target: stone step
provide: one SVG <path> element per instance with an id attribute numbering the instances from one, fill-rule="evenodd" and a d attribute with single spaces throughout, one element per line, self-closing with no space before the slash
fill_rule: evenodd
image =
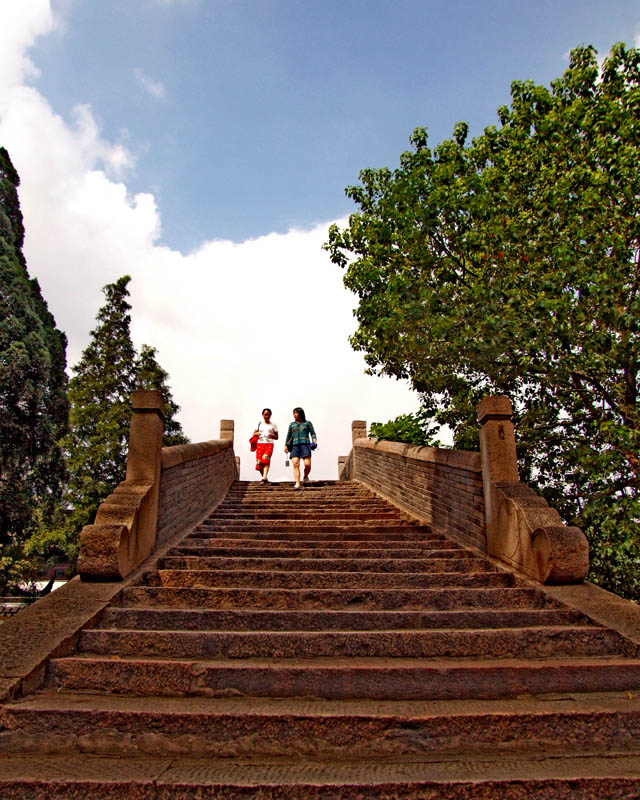
<path id="1" fill-rule="evenodd" d="M 483 588 L 388 589 L 368 590 L 324 589 L 210 588 L 134 586 L 123 590 L 117 600 L 119 605 L 152 607 L 212 609 L 334 609 L 372 609 L 395 610 L 405 609 L 450 611 L 459 610 L 553 608 L 552 602 L 539 590 L 528 588 Z"/>
<path id="2" fill-rule="evenodd" d="M 386 555 L 382 558 L 306 558 L 282 557 L 281 553 L 273 557 L 243 557 L 239 556 L 227 557 L 166 557 L 160 560 L 159 569 L 176 570 L 264 570 L 305 572 L 309 571 L 320 572 L 366 572 L 370 571 L 378 573 L 397 572 L 427 573 L 442 572 L 491 572 L 497 569 L 492 562 L 484 558 L 471 558 L 462 550 L 462 555 L 457 557 L 394 558 Z"/>
<path id="3" fill-rule="evenodd" d="M 289 498 L 285 500 L 267 500 L 263 499 L 243 500 L 242 501 L 225 499 L 216 509 L 216 513 L 220 511 L 235 510 L 252 510 L 259 511 L 264 509 L 275 510 L 286 510 L 290 508 L 308 509 L 313 508 L 320 513 L 325 510 L 332 511 L 338 508 L 346 508 L 350 510 L 360 510 L 370 511 L 375 510 L 399 512 L 397 508 L 382 500 L 370 498 L 349 499 L 340 501 L 336 499 L 316 499 L 310 500 L 308 496 L 301 496 L 297 494 L 295 498 Z"/>
<path id="4" fill-rule="evenodd" d="M 495 752 L 492 756 L 461 761 L 456 759 L 438 760 L 428 759 L 399 763 L 356 761 L 272 760 L 238 761 L 228 759 L 169 757 L 122 758 L 118 760 L 119 770 L 114 774 L 114 757 L 89 755 L 5 756 L 0 762 L 0 794 L 4 800 L 68 800 L 82 798 L 94 800 L 113 800 L 126 797 L 132 800 L 202 800 L 206 797 L 218 800 L 366 800 L 435 800 L 440 797 L 449 800 L 521 800 L 525 797 L 541 800 L 630 800 L 640 795 L 640 758 L 634 753 L 622 753 L 614 760 L 609 750 L 586 755 L 578 750 L 548 757 L 525 752 L 516 757 Z"/>
<path id="5" fill-rule="evenodd" d="M 355 759 L 464 756 L 493 756 L 497 748 L 506 755 L 564 753 L 568 744 L 584 753 L 610 749 L 638 749 L 637 732 L 640 727 L 640 702 L 626 693 L 517 698 L 504 701 L 479 700 L 449 701 L 391 701 L 351 700 L 178 697 L 139 697 L 56 692 L 40 692 L 12 705 L 0 708 L 0 753 L 44 750 L 48 753 L 139 756 L 183 756 L 203 758 L 254 758 L 287 757 Z"/>
<path id="6" fill-rule="evenodd" d="M 375 543 L 376 548 L 381 543 L 415 542 L 425 544 L 448 542 L 455 548 L 456 544 L 442 535 L 429 533 L 419 529 L 405 528 L 388 532 L 364 530 L 341 530 L 336 526 L 331 526 L 330 530 L 322 529 L 315 531 L 309 529 L 303 530 L 292 529 L 284 525 L 278 530 L 261 530 L 257 525 L 255 530 L 244 528 L 217 529 L 213 527 L 200 527 L 184 538 L 181 543 L 186 545 L 197 544 L 201 540 L 218 541 L 222 539 L 235 540 L 297 542 L 305 541 L 314 542 L 337 542 L 346 544 L 356 542 Z"/>
<path id="7" fill-rule="evenodd" d="M 462 548 L 455 549 L 426 547 L 422 548 L 382 548 L 378 549 L 352 548 L 346 545 L 325 548 L 320 544 L 316 547 L 266 547 L 239 545 L 234 543 L 232 546 L 222 547 L 206 545 L 202 546 L 172 548 L 161 561 L 162 567 L 175 568 L 194 568 L 191 559 L 202 561 L 205 569 L 207 563 L 202 559 L 210 559 L 246 557 L 264 559 L 272 558 L 311 559 L 326 559 L 330 560 L 341 559 L 361 559 L 372 560 L 377 556 L 384 555 L 384 559 L 398 559 L 409 560 L 438 558 L 461 559 L 466 561 L 470 554 Z M 184 561 L 185 566 L 178 567 L 178 560 Z"/>
<path id="8" fill-rule="evenodd" d="M 244 587 L 304 589 L 311 588 L 368 589 L 382 588 L 476 587 L 513 586 L 513 576 L 506 572 L 424 572 L 420 573 L 344 571 L 307 571 L 241 570 L 220 569 L 191 571 L 185 570 L 159 570 L 155 573 L 147 573 L 144 581 L 149 585 L 205 587 Z"/>
<path id="9" fill-rule="evenodd" d="M 332 520 L 349 521 L 353 520 L 360 521 L 394 521 L 399 522 L 405 519 L 398 512 L 390 511 L 370 511 L 350 510 L 341 508 L 334 511 L 324 510 L 320 513 L 313 509 L 297 509 L 289 508 L 289 510 L 277 510 L 263 509 L 259 511 L 252 511 L 247 509 L 222 511 L 217 512 L 215 517 L 216 521 L 224 522 L 228 521 L 257 520 L 320 520 L 325 521 Z"/>
<path id="10" fill-rule="evenodd" d="M 323 521 L 316 519 L 306 520 L 296 520 L 290 523 L 284 520 L 259 520 L 255 519 L 217 520 L 212 523 L 201 523 L 189 536 L 196 536 L 199 532 L 216 531 L 279 531 L 284 532 L 297 531 L 307 531 L 333 533 L 382 533 L 387 534 L 404 533 L 425 534 L 421 527 L 408 522 L 402 524 L 395 520 L 383 521 L 378 520 L 342 522 L 334 520 Z"/>
<path id="11" fill-rule="evenodd" d="M 354 657 L 435 659 L 504 658 L 536 659 L 575 657 L 634 655 L 637 648 L 614 631 L 603 628 L 564 625 L 559 627 L 453 630 L 282 631 L 210 631 L 105 629 L 95 628 L 81 631 L 77 652 L 131 657 L 146 656 L 182 659 L 249 658 L 295 659 L 301 657 L 319 658 Z"/>
<path id="12" fill-rule="evenodd" d="M 612 656 L 585 658 L 550 658 L 543 660 L 508 659 L 485 659 L 347 658 L 334 656 L 322 659 L 301 658 L 276 660 L 259 658 L 235 659 L 184 659 L 78 656 L 50 660 L 47 679 L 48 688 L 59 690 L 140 695 L 226 697 L 303 698 L 397 700 L 440 700 L 505 699 L 528 695 L 545 695 L 549 693 L 626 692 L 635 695 L 640 689 L 640 661 Z"/>
<path id="13" fill-rule="evenodd" d="M 290 540 L 240 539 L 226 538 L 228 539 L 194 540 L 185 540 L 168 551 L 168 555 L 204 555 L 208 556 L 220 554 L 225 550 L 250 553 L 284 551 L 291 555 L 303 553 L 312 556 L 321 553 L 338 555 L 343 552 L 353 554 L 353 557 L 361 557 L 360 553 L 376 554 L 398 552 L 420 555 L 445 551 L 466 552 L 462 545 L 452 542 L 361 541 L 327 541 L 323 539 L 307 540 Z"/>
<path id="14" fill-rule="evenodd" d="M 510 609 L 438 611 L 340 610 L 262 610 L 250 609 L 228 610 L 200 610 L 110 607 L 102 614 L 100 628 L 120 628 L 136 630 L 219 631 L 333 631 L 455 629 L 483 629 L 589 625 L 589 620 L 577 611 L 558 609 Z"/>

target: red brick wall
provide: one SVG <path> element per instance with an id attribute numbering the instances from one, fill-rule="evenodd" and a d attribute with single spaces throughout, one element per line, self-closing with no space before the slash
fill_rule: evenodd
<path id="1" fill-rule="evenodd" d="M 448 531 L 458 540 L 486 551 L 487 547 L 480 453 L 425 447 L 416 447 L 393 442 L 384 442 L 373 439 L 357 439 L 349 459 L 349 468 L 343 470 L 340 478 L 359 480 L 414 517 Z"/>
<path id="2" fill-rule="evenodd" d="M 200 520 L 224 498 L 230 485 L 238 477 L 232 439 L 222 439 L 196 444 L 180 445 L 162 449 L 162 466 L 156 543 L 160 544 L 179 531 L 185 530 Z"/>

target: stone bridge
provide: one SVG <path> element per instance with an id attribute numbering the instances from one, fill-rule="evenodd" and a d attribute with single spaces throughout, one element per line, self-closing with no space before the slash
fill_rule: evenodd
<path id="1" fill-rule="evenodd" d="M 135 392 L 126 478 L 101 505 L 94 523 L 83 530 L 77 577 L 0 626 L 0 798 L 371 798 L 640 798 L 640 609 L 586 581 L 589 548 L 581 529 L 565 526 L 556 511 L 519 480 L 511 408 L 505 397 L 485 398 L 478 407 L 481 453 L 405 445 L 367 439 L 365 422 L 352 423 L 352 452 L 339 460 L 339 480 L 314 482 L 297 493 L 288 482 L 266 485 L 239 481 L 231 420 L 221 421 L 219 440 L 162 449 L 162 402 L 158 392 Z"/>

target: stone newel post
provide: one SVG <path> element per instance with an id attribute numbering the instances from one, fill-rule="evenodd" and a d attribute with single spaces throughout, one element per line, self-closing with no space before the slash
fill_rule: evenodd
<path id="1" fill-rule="evenodd" d="M 510 400 L 503 396 L 490 396 L 482 399 L 477 408 L 477 416 L 480 427 L 480 442 L 484 495 L 488 535 L 490 539 L 494 533 L 497 513 L 494 485 L 497 482 L 519 482 L 514 426 L 512 420 L 513 410 Z"/>
<path id="2" fill-rule="evenodd" d="M 476 411 L 480 427 L 480 441 L 488 552 L 541 583 L 578 583 L 583 581 L 588 571 L 588 543 L 580 528 L 564 525 L 557 511 L 527 485 L 520 483 L 518 475 L 514 426 L 512 422 L 512 407 L 508 398 L 499 396 L 483 398 Z"/>
<path id="3" fill-rule="evenodd" d="M 355 440 L 362 438 L 366 438 L 366 421 L 362 420 L 354 420 L 351 425 L 352 433 L 352 444 L 355 444 Z"/>
<path id="4" fill-rule="evenodd" d="M 220 421 L 220 439 L 229 439 L 234 440 L 234 420 L 224 419 Z"/>
<path id="5" fill-rule="evenodd" d="M 133 414 L 131 420 L 126 478 L 100 505 L 93 525 L 85 526 L 81 535 L 78 571 L 83 579 L 97 581 L 121 580 L 145 559 L 154 548 L 157 526 L 159 490 L 161 467 L 164 403 L 161 392 L 156 390 L 148 391 L 136 390 L 132 396 Z"/>

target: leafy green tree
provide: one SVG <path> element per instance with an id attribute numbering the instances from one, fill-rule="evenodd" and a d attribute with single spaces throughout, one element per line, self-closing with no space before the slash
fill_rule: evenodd
<path id="1" fill-rule="evenodd" d="M 49 520 L 59 501 L 65 474 L 64 464 L 58 441 L 66 431 L 68 411 L 66 396 L 66 336 L 58 330 L 43 298 L 37 281 L 30 279 L 23 253 L 24 229 L 18 195 L 19 177 L 5 148 L 0 148 L 0 588 L 32 576 L 37 565 L 31 564 L 24 554 L 24 543 L 34 528 L 34 520 Z"/>
<path id="2" fill-rule="evenodd" d="M 454 429 L 456 446 L 473 444 L 475 406 L 482 394 L 506 393 L 515 403 L 522 469 L 569 521 L 583 526 L 592 544 L 592 579 L 627 596 L 640 599 L 638 522 L 640 518 L 639 310 L 640 188 L 640 52 L 617 44 L 599 70 L 594 48 L 581 46 L 572 52 L 568 70 L 548 88 L 524 80 L 512 83 L 512 105 L 498 109 L 500 127 L 489 127 L 468 145 L 466 123 L 456 125 L 451 139 L 430 150 L 425 129 L 415 129 L 411 150 L 402 154 L 399 169 L 367 169 L 360 173 L 360 185 L 346 189 L 359 208 L 344 231 L 332 225 L 326 246 L 334 263 L 346 268 L 345 285 L 360 298 L 356 314 L 359 325 L 351 340 L 353 348 L 364 352 L 370 371 L 409 378 L 430 412 Z"/>
<path id="3" fill-rule="evenodd" d="M 53 524 L 41 526 L 28 543 L 27 552 L 31 555 L 63 554 L 73 560 L 77 556 L 80 532 L 83 526 L 92 523 L 100 503 L 125 478 L 131 413 L 131 395 L 134 389 L 161 389 L 166 405 L 164 446 L 188 442 L 176 417 L 179 407 L 174 401 L 168 383 L 168 374 L 157 362 L 156 349 L 144 344 L 138 357 L 130 335 L 129 275 L 124 277 L 102 288 L 107 300 L 97 314 L 98 325 L 91 333 L 90 343 L 83 352 L 69 385 L 70 415 L 70 431 L 63 441 L 69 473 L 64 504 Z"/>
<path id="4" fill-rule="evenodd" d="M 136 355 L 130 333 L 129 275 L 103 287 L 106 301 L 97 314 L 97 325 L 91 333 L 91 339 L 79 362 L 73 369 L 74 375 L 69 384 L 70 416 L 70 431 L 63 443 L 70 477 L 66 490 L 67 511 L 63 525 L 52 533 L 51 540 L 73 557 L 77 551 L 78 542 L 77 535 L 83 526 L 92 522 L 99 504 L 125 476 L 129 426 L 132 412 L 131 395 L 135 387 L 136 367 Z"/>
<path id="5" fill-rule="evenodd" d="M 421 408 L 415 413 L 403 414 L 385 423 L 372 422 L 370 426 L 370 436 L 381 440 L 395 441 L 420 446 L 431 446 L 438 447 L 442 444 L 434 437 L 438 430 L 438 426 L 433 421 L 433 416 L 426 408 Z"/>
<path id="6" fill-rule="evenodd" d="M 156 389 L 161 391 L 165 402 L 165 411 L 163 445 L 166 447 L 186 443 L 190 441 L 184 434 L 181 424 L 176 417 L 181 407 L 175 403 L 168 382 L 169 374 L 157 363 L 157 349 L 143 343 L 136 364 L 136 388 L 149 390 Z"/>

